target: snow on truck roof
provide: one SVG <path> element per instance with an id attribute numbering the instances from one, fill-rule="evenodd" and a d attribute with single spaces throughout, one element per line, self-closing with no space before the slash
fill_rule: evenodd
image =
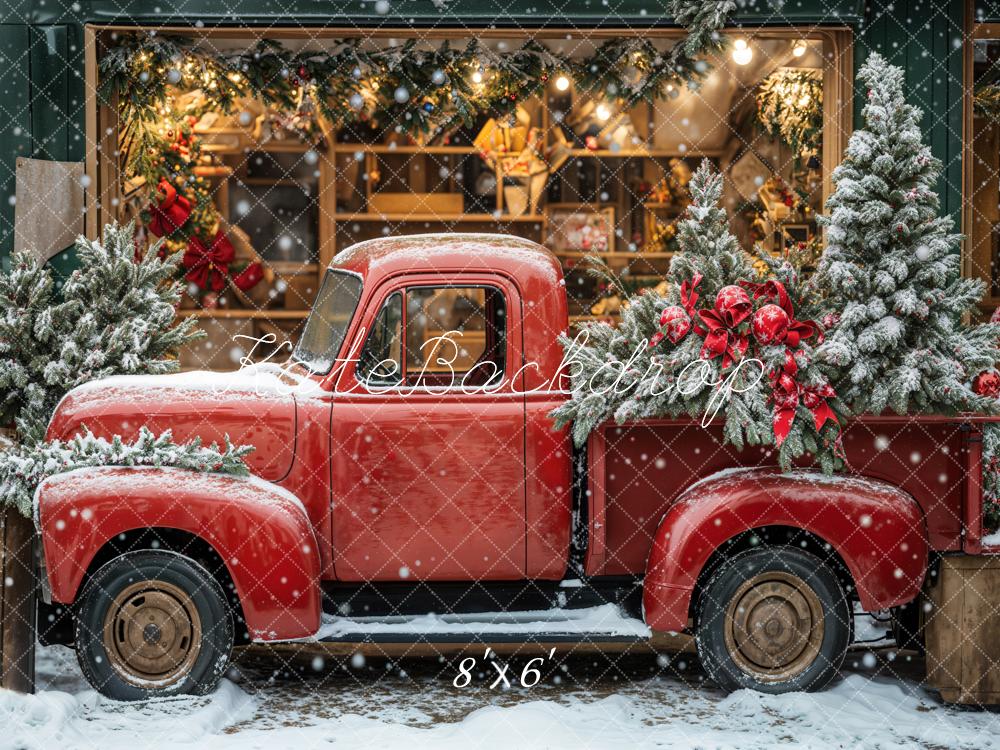
<path id="1" fill-rule="evenodd" d="M 550 283 L 557 283 L 562 275 L 560 263 L 548 249 L 530 240 L 509 235 L 447 233 L 378 238 L 361 242 L 345 249 L 332 258 L 331 267 L 357 272 L 367 277 L 373 273 L 379 276 L 387 276 L 404 271 L 440 271 L 444 270 L 499 271 L 522 280 L 529 276 L 540 277 Z"/>

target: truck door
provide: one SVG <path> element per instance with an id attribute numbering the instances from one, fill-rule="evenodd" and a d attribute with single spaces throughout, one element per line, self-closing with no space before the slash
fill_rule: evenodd
<path id="1" fill-rule="evenodd" d="M 363 323 L 367 336 L 356 361 L 345 368 L 332 408 L 333 550 L 336 577 L 345 581 L 388 581 L 507 580 L 525 577 L 525 435 L 524 402 L 520 383 L 510 383 L 521 364 L 521 303 L 515 287 L 500 276 L 463 276 L 461 283 L 444 283 L 436 276 L 412 277 L 388 287 L 367 306 Z"/>

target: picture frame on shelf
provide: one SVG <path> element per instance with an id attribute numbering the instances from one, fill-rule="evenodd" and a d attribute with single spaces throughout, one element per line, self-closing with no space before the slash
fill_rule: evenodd
<path id="1" fill-rule="evenodd" d="M 610 253 L 615 251 L 615 210 L 613 206 L 601 207 L 590 204 L 549 204 L 546 209 L 547 223 L 546 246 L 555 253 Z"/>
<path id="2" fill-rule="evenodd" d="M 782 248 L 786 248 L 801 243 L 807 243 L 812 239 L 813 231 L 811 225 L 807 223 L 790 223 L 781 225 Z"/>

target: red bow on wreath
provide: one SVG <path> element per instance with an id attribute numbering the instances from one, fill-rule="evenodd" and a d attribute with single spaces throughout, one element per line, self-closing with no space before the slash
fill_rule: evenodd
<path id="1" fill-rule="evenodd" d="M 160 196 L 158 205 L 150 206 L 149 210 L 151 217 L 148 227 L 149 231 L 159 237 L 170 235 L 184 224 L 190 216 L 192 212 L 190 201 L 185 197 L 177 192 L 176 188 L 164 178 L 160 180 L 157 189 L 157 195 Z"/>
<path id="2" fill-rule="evenodd" d="M 726 368 L 735 361 L 742 358 L 749 346 L 748 334 L 737 329 L 752 312 L 752 303 L 744 290 L 737 286 L 725 286 L 718 292 L 713 310 L 701 310 L 698 314 L 702 325 L 696 331 L 705 338 L 700 356 L 705 359 L 712 359 L 722 355 L 722 369 Z"/>
<path id="3" fill-rule="evenodd" d="M 775 405 L 773 423 L 776 440 L 776 445 L 780 447 L 789 434 L 800 402 L 812 413 L 817 433 L 829 420 L 838 423 L 836 415 L 827 400 L 836 396 L 836 392 L 828 383 L 818 386 L 809 386 L 798 383 L 795 378 L 798 371 L 798 366 L 791 351 L 786 350 L 785 363 L 782 369 L 772 374 L 770 378 L 773 390 L 771 398 Z"/>
<path id="4" fill-rule="evenodd" d="M 185 278 L 204 290 L 210 288 L 218 293 L 224 286 L 229 264 L 235 258 L 235 249 L 224 233 L 219 230 L 211 242 L 207 247 L 198 237 L 192 237 L 182 259 L 183 267 L 188 269 Z"/>

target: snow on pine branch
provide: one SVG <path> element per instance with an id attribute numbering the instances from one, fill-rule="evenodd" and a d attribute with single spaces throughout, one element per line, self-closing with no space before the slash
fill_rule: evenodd
<path id="1" fill-rule="evenodd" d="M 35 489 L 47 477 L 83 468 L 110 466 L 135 467 L 168 467 L 246 477 L 250 473 L 243 458 L 253 450 L 253 446 L 233 446 L 226 435 L 224 449 L 214 443 L 205 448 L 198 439 L 182 444 L 174 443 L 170 429 L 157 436 L 144 426 L 134 443 L 125 443 L 118 435 L 109 440 L 95 436 L 89 430 L 66 441 L 59 440 L 33 445 L 15 445 L 0 454 L 0 507 L 14 507 L 25 516 L 30 516 Z"/>
<path id="2" fill-rule="evenodd" d="M 80 265 L 58 291 L 52 270 L 26 253 L 15 253 L 9 270 L 0 275 L 0 424 L 15 423 L 21 442 L 39 443 L 59 399 L 75 386 L 91 380 L 120 374 L 158 374 L 177 370 L 178 364 L 174 354 L 179 348 L 203 335 L 192 318 L 176 322 L 176 307 L 180 299 L 181 283 L 176 279 L 181 253 L 159 256 L 159 241 L 137 257 L 134 224 L 121 225 L 106 225 L 100 241 L 79 237 L 75 246 Z"/>

